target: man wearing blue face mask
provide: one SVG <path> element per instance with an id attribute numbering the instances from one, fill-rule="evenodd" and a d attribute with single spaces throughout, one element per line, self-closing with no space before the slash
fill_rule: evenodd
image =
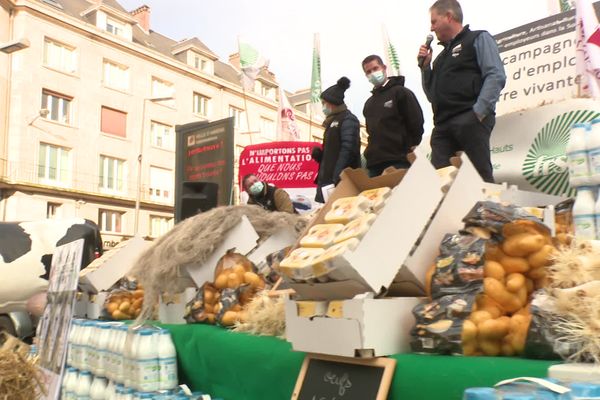
<path id="1" fill-rule="evenodd" d="M 322 188 L 332 184 L 337 185 L 340 179 L 341 172 L 347 167 L 354 168 L 360 168 L 360 126 L 357 117 L 349 110 L 344 102 L 344 94 L 350 85 L 350 80 L 346 77 L 342 77 L 332 86 L 323 91 L 321 95 L 322 107 L 325 118 L 323 125 L 325 129 L 323 136 L 323 150 L 318 147 L 313 148 L 312 156 L 319 164 L 319 169 L 316 181 L 317 185 L 316 202 L 324 203 Z"/>
<path id="2" fill-rule="evenodd" d="M 422 110 L 413 92 L 404 86 L 405 76 L 387 76 L 386 67 L 380 57 L 376 55 L 370 55 L 363 60 L 362 64 L 363 70 L 370 83 L 374 86 L 371 97 L 365 103 L 363 113 L 365 117 L 368 136 L 368 143 L 364 154 L 366 159 L 369 176 L 373 177 L 378 176 L 387 168 L 391 166 L 398 168 L 409 168 L 410 164 L 407 159 L 407 153 L 421 142 L 424 121 Z"/>
<path id="3" fill-rule="evenodd" d="M 246 174 L 242 180 L 242 185 L 249 197 L 247 204 L 257 205 L 266 210 L 292 213 L 296 213 L 291 200 L 286 190 L 280 189 L 273 185 L 259 180 L 255 174 Z"/>

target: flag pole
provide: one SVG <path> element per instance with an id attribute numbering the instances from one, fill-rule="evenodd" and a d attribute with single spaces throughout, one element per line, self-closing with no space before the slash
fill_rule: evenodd
<path id="1" fill-rule="evenodd" d="M 238 50 L 240 66 L 240 80 L 242 89 L 244 105 L 244 112 L 246 117 L 247 127 L 251 145 L 253 144 L 252 137 L 252 130 L 250 129 L 249 116 L 245 86 L 243 81 L 242 76 L 245 73 L 242 71 L 241 64 L 241 58 L 240 43 L 240 39 L 239 34 L 237 38 L 238 42 Z"/>

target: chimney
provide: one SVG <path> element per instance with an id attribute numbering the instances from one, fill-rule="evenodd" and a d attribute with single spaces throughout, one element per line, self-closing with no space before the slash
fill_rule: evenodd
<path id="1" fill-rule="evenodd" d="M 240 58 L 239 52 L 238 52 L 231 54 L 229 57 L 229 62 L 235 69 L 239 71 L 241 69 Z"/>
<path id="2" fill-rule="evenodd" d="M 149 6 L 143 5 L 138 8 L 130 12 L 130 13 L 137 21 L 140 27 L 145 33 L 149 33 L 150 29 L 150 14 L 151 10 Z"/>

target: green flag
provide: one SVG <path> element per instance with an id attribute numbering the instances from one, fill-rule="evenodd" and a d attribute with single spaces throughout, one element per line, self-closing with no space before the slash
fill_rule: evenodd
<path id="1" fill-rule="evenodd" d="M 254 82 L 262 69 L 268 67 L 268 60 L 262 56 L 259 52 L 241 38 L 238 38 L 240 62 L 240 67 L 242 72 L 241 77 L 242 84 L 246 90 L 252 90 L 254 86 Z"/>
<path id="2" fill-rule="evenodd" d="M 382 32 L 384 44 L 384 49 L 385 53 L 386 63 L 388 67 L 388 76 L 396 76 L 400 75 L 400 63 L 398 55 L 396 50 L 389 40 L 388 34 L 386 29 L 384 25 L 382 25 Z"/>

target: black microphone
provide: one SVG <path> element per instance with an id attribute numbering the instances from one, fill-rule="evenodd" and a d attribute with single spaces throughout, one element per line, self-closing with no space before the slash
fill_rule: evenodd
<path id="1" fill-rule="evenodd" d="M 434 38 L 432 34 L 428 34 L 426 38 L 425 46 L 429 49 L 431 48 L 430 46 Z M 418 64 L 419 68 L 422 68 L 424 63 L 425 57 L 423 56 L 419 56 L 418 59 Z"/>

